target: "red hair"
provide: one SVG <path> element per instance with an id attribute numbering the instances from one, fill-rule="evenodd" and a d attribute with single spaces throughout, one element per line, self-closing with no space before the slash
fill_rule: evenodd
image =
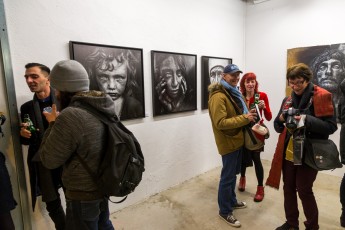
<path id="1" fill-rule="evenodd" d="M 256 81 L 256 85 L 254 91 L 254 93 L 257 93 L 258 91 L 258 86 L 259 84 L 257 80 L 256 79 L 256 75 L 254 73 L 250 72 L 245 74 L 244 74 L 241 79 L 240 82 L 240 90 L 243 95 L 246 96 L 245 82 L 247 81 L 254 80 Z"/>

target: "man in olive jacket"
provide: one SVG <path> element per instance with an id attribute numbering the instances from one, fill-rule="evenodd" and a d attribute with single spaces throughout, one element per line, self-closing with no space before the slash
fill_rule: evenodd
<path id="1" fill-rule="evenodd" d="M 235 192 L 236 180 L 236 174 L 240 173 L 241 157 L 241 150 L 244 143 L 244 136 L 241 128 L 256 120 L 256 113 L 249 112 L 243 99 L 242 95 L 236 86 L 239 81 L 240 73 L 242 73 L 237 66 L 232 63 L 225 67 L 220 83 L 214 83 L 209 86 L 209 99 L 208 104 L 211 121 L 217 147 L 219 153 L 222 157 L 222 161 L 223 165 L 219 185 L 218 194 L 219 216 L 230 225 L 234 227 L 241 227 L 240 223 L 233 214 L 233 209 L 242 208 L 246 208 L 246 203 L 237 201 Z"/>

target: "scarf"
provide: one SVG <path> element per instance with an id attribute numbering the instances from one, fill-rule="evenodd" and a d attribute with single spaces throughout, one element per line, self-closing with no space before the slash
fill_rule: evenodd
<path id="1" fill-rule="evenodd" d="M 243 114 L 247 114 L 248 112 L 247 106 L 244 101 L 243 98 L 242 94 L 241 93 L 238 89 L 237 87 L 232 86 L 229 84 L 223 79 L 221 79 L 220 83 L 222 84 L 229 93 L 235 97 L 241 102 L 243 109 Z"/>

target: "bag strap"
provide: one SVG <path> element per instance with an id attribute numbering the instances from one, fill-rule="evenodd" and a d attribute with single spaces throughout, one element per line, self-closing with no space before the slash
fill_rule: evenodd
<path id="1" fill-rule="evenodd" d="M 291 107 L 292 107 L 292 98 L 290 94 L 287 98 L 286 96 L 286 98 L 283 105 L 283 110 L 287 109 Z M 313 98 L 314 92 L 312 92 L 312 96 L 311 96 L 307 105 L 305 109 L 301 110 L 304 111 L 308 110 L 313 103 Z"/>
<path id="2" fill-rule="evenodd" d="M 110 123 L 103 114 L 102 114 L 96 110 L 92 107 L 91 106 L 79 103 L 77 105 L 76 103 L 71 106 L 75 107 L 80 108 L 91 114 L 101 121 L 107 125 L 111 124 Z M 96 173 L 92 172 L 91 168 L 88 165 L 82 157 L 76 152 L 76 155 L 78 159 L 82 164 L 83 166 L 90 175 L 95 183 L 97 184 L 97 177 Z"/>
<path id="3" fill-rule="evenodd" d="M 251 141 L 255 144 L 257 144 L 257 141 L 251 129 L 246 125 L 245 127 L 244 125 L 244 129 L 247 133 L 248 131 L 249 137 L 250 135 Z M 239 115 L 243 114 L 240 111 L 239 107 L 232 101 L 230 95 L 229 96 L 226 92 L 225 94 L 228 98 L 230 102 L 233 106 L 237 114 Z"/>
<path id="4" fill-rule="evenodd" d="M 113 122 L 118 120 L 117 117 L 109 117 L 95 109 L 95 108 L 87 104 L 77 103 L 75 103 L 71 106 L 75 107 L 80 108 L 84 110 L 93 115 L 101 121 L 107 125 L 109 125 Z"/>
<path id="5" fill-rule="evenodd" d="M 258 143 L 251 129 L 247 126 L 244 127 L 245 131 L 247 131 L 249 135 L 249 136 L 251 139 L 254 145 L 255 144 L 256 145 Z"/>

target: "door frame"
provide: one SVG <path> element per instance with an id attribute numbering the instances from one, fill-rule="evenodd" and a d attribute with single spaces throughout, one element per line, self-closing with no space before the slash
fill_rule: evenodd
<path id="1" fill-rule="evenodd" d="M 1 56 L 0 61 L 0 71 L 3 71 L 5 89 L 5 93 L 6 97 L 9 115 L 8 117 L 8 121 L 10 124 L 12 137 L 16 172 L 18 185 L 19 197 L 19 206 L 21 209 L 20 211 L 23 225 L 23 229 L 28 230 L 32 230 L 30 210 L 28 196 L 28 187 L 26 183 L 24 162 L 18 129 L 20 123 L 19 120 L 19 116 L 17 106 L 15 89 L 11 59 L 8 35 L 5 15 L 4 2 L 3 0 L 0 0 L 0 23 L 0 45 L 0 52 Z"/>

